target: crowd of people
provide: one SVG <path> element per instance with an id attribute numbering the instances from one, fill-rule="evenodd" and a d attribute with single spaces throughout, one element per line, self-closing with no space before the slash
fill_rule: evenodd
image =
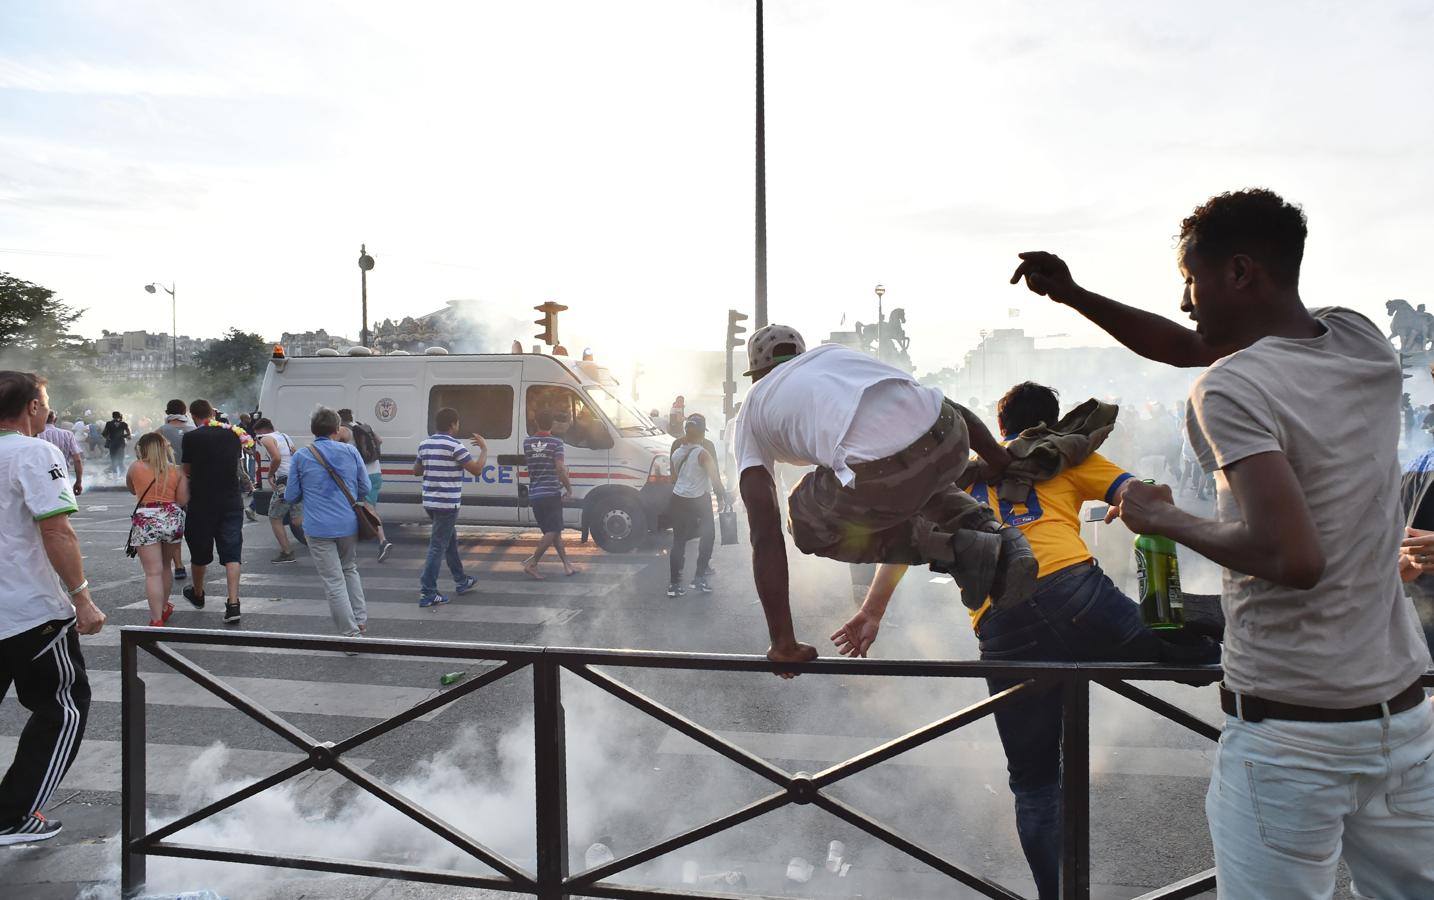
<path id="1" fill-rule="evenodd" d="M 809 349 L 795 328 L 767 324 L 748 341 L 751 387 L 731 432 L 737 482 L 750 527 L 752 568 L 776 675 L 796 678 L 818 650 L 798 640 L 788 592 L 788 540 L 801 553 L 877 569 L 860 608 L 830 636 L 839 654 L 867 656 L 896 589 L 912 565 L 951 575 L 986 660 L 1222 663 L 1224 726 L 1205 803 L 1222 899 L 1328 898 L 1343 858 L 1361 895 L 1395 900 L 1434 897 L 1434 712 L 1421 686 L 1434 642 L 1434 449 L 1400 467 L 1413 428 L 1399 360 L 1382 331 L 1344 307 L 1306 308 L 1298 287 L 1307 227 L 1303 211 L 1265 189 L 1214 196 L 1181 223 L 1177 264 L 1185 285 L 1180 307 L 1194 329 L 1084 289 L 1056 254 L 1024 252 L 1011 281 L 1079 312 L 1136 353 L 1169 365 L 1201 370 L 1185 403 L 1132 408 L 1093 399 L 1062 412 L 1056 390 L 1030 381 L 1012 386 L 995 406 L 996 435 L 976 413 L 877 359 L 834 344 Z M 197 608 L 205 605 L 205 572 L 216 556 L 225 570 L 224 622 L 238 622 L 245 493 L 256 453 L 281 493 L 266 511 L 274 522 L 301 520 L 338 632 L 355 638 L 368 632 L 357 545 L 366 527 L 358 497 L 378 498 L 377 436 L 343 410 L 317 409 L 304 448 L 265 419 L 229 426 L 199 400 L 171 404 L 160 430 L 141 433 L 125 479 L 137 502 L 131 546 L 142 561 L 152 625 L 169 618 L 171 581 L 181 575 L 180 538 L 189 548 L 192 576 L 182 595 Z M 59 829 L 40 812 L 80 745 L 89 693 L 76 634 L 98 632 L 105 618 L 90 600 L 70 516 L 87 456 L 74 426 L 52 420 L 43 378 L 4 371 L 0 388 L 0 538 L 8 558 L 34 564 L 0 567 L 0 674 L 33 712 L 15 761 L 0 788 L 0 844 L 43 839 Z M 1165 536 L 1223 567 L 1223 633 L 1152 629 L 1081 538 L 1081 507 L 1093 500 L 1136 533 Z M 1042 900 L 1061 893 L 1061 698 L 1027 689 L 994 711 L 1015 798 L 1016 831 Z M 478 586 L 464 568 L 456 526 L 465 474 L 481 473 L 489 452 L 481 434 L 463 441 L 459 411 L 442 408 L 412 467 L 432 529 L 417 600 L 426 609 L 449 603 L 437 582 L 445 561 L 459 596 Z M 708 590 L 715 508 L 732 503 L 703 415 L 688 414 L 680 396 L 670 413 L 673 535 L 668 596 L 684 594 L 686 543 L 700 540 L 692 590 Z M 539 407 L 523 448 L 542 539 L 522 569 L 535 579 L 547 549 L 575 576 L 562 543 L 564 502 L 573 496 L 557 413 Z M 112 470 L 131 432 L 118 412 L 100 430 Z M 805 470 L 782 504 L 779 466 Z M 276 524 L 277 564 L 297 556 Z M 992 696 L 1022 682 L 990 678 Z"/>

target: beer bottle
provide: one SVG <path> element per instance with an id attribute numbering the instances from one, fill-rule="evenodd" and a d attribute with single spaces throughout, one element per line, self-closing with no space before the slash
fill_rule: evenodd
<path id="1" fill-rule="evenodd" d="M 1134 544 L 1138 576 L 1139 602 L 1143 621 L 1153 629 L 1175 629 L 1183 627 L 1183 598 L 1179 582 L 1177 544 L 1164 536 L 1141 534 L 1136 537 Z"/>

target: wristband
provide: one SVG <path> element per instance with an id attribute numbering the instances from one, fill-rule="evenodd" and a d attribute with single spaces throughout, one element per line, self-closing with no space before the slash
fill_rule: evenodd
<path id="1" fill-rule="evenodd" d="M 89 588 L 89 583 L 87 579 L 85 579 L 77 586 L 74 589 L 66 591 L 69 597 L 73 597 Z"/>

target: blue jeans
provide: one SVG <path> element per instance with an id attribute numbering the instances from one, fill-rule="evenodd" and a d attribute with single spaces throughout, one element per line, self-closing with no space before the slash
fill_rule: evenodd
<path id="1" fill-rule="evenodd" d="M 980 654 L 983 660 L 1058 661 L 1159 661 L 1162 642 L 1141 620 L 1138 605 L 1122 593 L 1094 562 L 1067 568 L 1041 580 L 1029 601 L 1007 609 L 988 611 L 979 621 Z M 1009 785 L 1014 795 L 1018 836 L 1042 900 L 1057 898 L 1061 839 L 1060 754 L 1062 707 L 1060 692 L 1054 689 L 998 710 L 993 716 L 1008 760 Z M 1020 679 L 987 679 L 992 695 L 1019 683 Z"/>
<path id="2" fill-rule="evenodd" d="M 432 529 L 425 564 L 420 577 L 420 592 L 422 598 L 427 599 L 437 595 L 437 580 L 440 563 L 445 558 L 455 582 L 461 582 L 465 576 L 456 540 L 456 522 L 459 510 L 438 510 L 424 509 L 432 521 Z"/>
<path id="3" fill-rule="evenodd" d="M 1323 723 L 1271 720 L 1254 723 L 1227 716 L 1205 805 L 1214 846 L 1220 900 L 1313 900 L 1333 897 L 1338 861 L 1342 854 L 1352 873 L 1354 895 L 1382 900 L 1425 900 L 1434 894 L 1434 715 L 1429 703 L 1421 702 L 1413 708 L 1382 719 L 1343 723 Z"/>

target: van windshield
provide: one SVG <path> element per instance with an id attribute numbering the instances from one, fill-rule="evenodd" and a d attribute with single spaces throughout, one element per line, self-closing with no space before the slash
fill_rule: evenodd
<path id="1" fill-rule="evenodd" d="M 622 435 L 629 436 L 656 435 L 666 433 L 646 416 L 605 388 L 597 385 L 586 385 L 586 390 L 594 405 L 600 408 Z"/>

